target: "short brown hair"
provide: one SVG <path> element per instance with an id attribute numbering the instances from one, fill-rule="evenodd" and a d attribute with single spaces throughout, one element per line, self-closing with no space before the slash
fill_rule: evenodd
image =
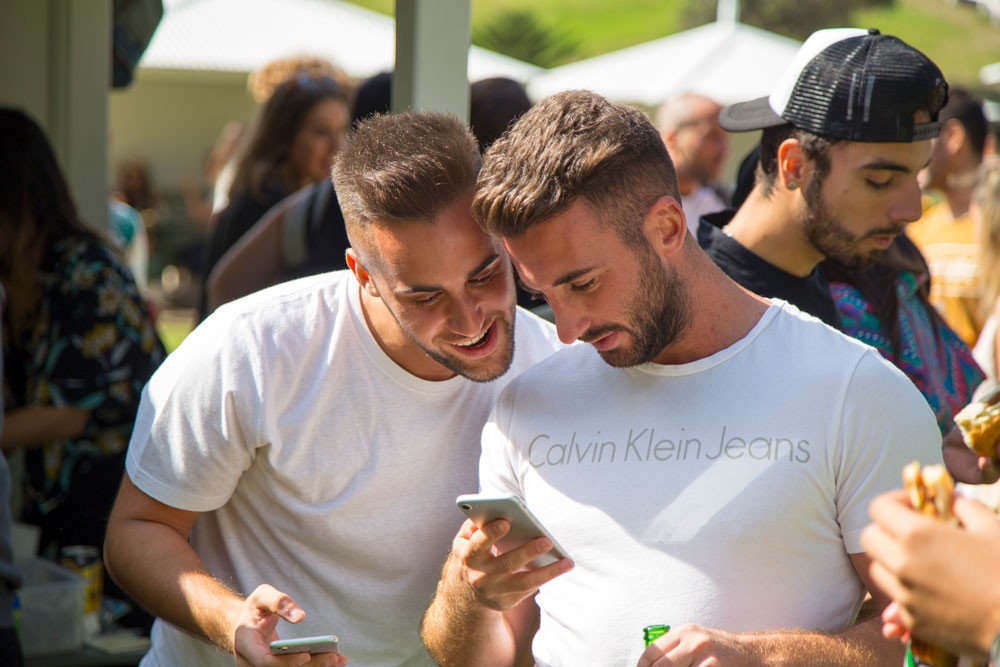
<path id="1" fill-rule="evenodd" d="M 367 239 L 369 226 L 434 220 L 442 210 L 472 189 L 481 165 L 481 160 L 476 141 L 467 127 L 451 115 L 426 112 L 409 112 L 397 115 L 377 114 L 362 122 L 349 139 L 348 145 L 338 156 L 333 172 L 333 180 L 352 245 Z"/>
<path id="2" fill-rule="evenodd" d="M 473 204 L 473 214 L 488 233 L 513 238 L 525 233 L 529 228 L 556 215 L 582 196 L 602 224 L 609 226 L 627 243 L 637 243 L 641 235 L 641 222 L 651 204 L 662 195 L 679 198 L 674 168 L 659 134 L 645 114 L 627 106 L 612 103 L 597 94 L 586 91 L 567 91 L 547 98 L 536 105 L 486 152 Z"/>

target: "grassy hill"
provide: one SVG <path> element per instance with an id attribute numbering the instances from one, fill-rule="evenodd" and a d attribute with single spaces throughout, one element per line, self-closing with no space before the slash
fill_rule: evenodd
<path id="1" fill-rule="evenodd" d="M 587 58 L 674 33 L 682 29 L 680 21 L 684 0 L 513 0 L 472 0 L 472 19 L 474 28 L 486 25 L 497 15 L 510 9 L 525 9 L 533 11 L 542 23 L 577 43 L 577 50 L 573 59 Z M 948 0 L 897 0 L 893 8 L 859 11 L 854 18 L 854 25 L 861 27 L 876 27 L 887 33 L 897 35 L 926 53 L 937 62 L 952 83 L 981 88 L 978 73 L 981 66 L 1000 61 L 1000 27 L 992 25 L 971 6 L 960 2 L 955 6 Z M 393 14 L 395 0 L 350 0 L 355 4 L 386 14 Z"/>

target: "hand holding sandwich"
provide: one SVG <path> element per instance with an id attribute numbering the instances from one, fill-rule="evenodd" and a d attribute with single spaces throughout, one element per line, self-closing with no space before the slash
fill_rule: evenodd
<path id="1" fill-rule="evenodd" d="M 873 522 L 862 534 L 862 544 L 872 560 L 871 577 L 894 601 L 883 613 L 884 635 L 908 640 L 910 631 L 958 654 L 985 657 L 1000 628 L 1000 523 L 991 511 L 977 502 L 957 496 L 951 509 L 957 522 L 942 521 L 912 508 L 907 490 L 898 490 L 881 495 L 873 501 L 870 510 Z"/>
<path id="2" fill-rule="evenodd" d="M 946 467 L 955 480 L 969 484 L 990 484 L 1000 479 L 1000 453 L 997 448 L 1000 443 L 1000 388 L 980 400 L 969 404 L 954 417 L 956 425 L 944 436 L 942 453 Z"/>

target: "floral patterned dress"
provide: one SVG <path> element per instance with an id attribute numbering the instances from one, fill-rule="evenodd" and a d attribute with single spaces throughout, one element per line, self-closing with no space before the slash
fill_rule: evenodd
<path id="1" fill-rule="evenodd" d="M 6 411 L 27 406 L 73 407 L 90 411 L 83 434 L 76 439 L 53 441 L 26 451 L 24 520 L 42 525 L 44 543 L 47 529 L 55 542 L 102 543 L 103 529 L 123 471 L 124 453 L 131 434 L 142 388 L 166 354 L 129 270 L 111 248 L 96 239 L 72 237 L 58 241 L 46 252 L 39 275 L 43 293 L 34 327 L 25 333 L 18 347 L 12 344 L 4 328 L 4 394 Z"/>
<path id="2" fill-rule="evenodd" d="M 967 345 L 940 319 L 933 319 L 918 297 L 919 279 L 913 272 L 902 272 L 895 283 L 898 300 L 900 351 L 895 354 L 888 334 L 876 315 L 872 305 L 856 287 L 842 282 L 830 282 L 830 289 L 836 303 L 845 333 L 874 347 L 908 376 L 924 396 L 934 412 L 943 434 L 951 428 L 954 415 L 972 399 L 973 392 L 985 377 Z"/>

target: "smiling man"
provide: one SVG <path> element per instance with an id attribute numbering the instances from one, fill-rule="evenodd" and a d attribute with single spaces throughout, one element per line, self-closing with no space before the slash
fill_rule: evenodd
<path id="1" fill-rule="evenodd" d="M 513 271 L 502 243 L 483 234 L 471 216 L 472 191 L 481 162 L 475 139 L 457 119 L 436 113 L 378 116 L 361 125 L 336 164 L 334 179 L 351 243 L 347 256 L 348 269 L 282 284 L 222 306 L 184 341 L 146 386 L 127 460 L 127 472 L 108 529 L 106 560 L 110 574 L 158 618 L 143 665 L 232 665 L 279 664 L 267 654 L 269 640 L 336 633 L 352 665 L 372 667 L 431 666 L 416 629 L 438 575 L 442 551 L 460 518 L 454 497 L 475 490 L 479 436 L 495 398 L 509 379 L 560 347 L 552 325 L 514 306 Z M 341 665 L 343 657 L 316 655 L 308 664 Z M 283 657 L 280 664 L 303 664 L 308 656 Z"/>
<path id="2" fill-rule="evenodd" d="M 921 216 L 921 193 L 917 176 L 931 156 L 931 139 L 939 134 L 938 113 L 947 98 L 947 85 L 938 67 L 923 54 L 895 37 L 858 29 L 817 30 L 800 48 L 770 96 L 725 107 L 720 116 L 721 126 L 730 131 L 762 130 L 760 162 L 754 189 L 739 210 L 703 216 L 698 228 L 698 240 L 715 262 L 735 281 L 763 296 L 780 298 L 840 329 L 836 308 L 819 265 L 826 257 L 854 270 L 869 266 L 904 228 Z"/>
<path id="3" fill-rule="evenodd" d="M 543 99 L 486 152 L 472 210 L 484 228 L 502 239 L 526 288 L 542 295 L 552 308 L 562 342 L 581 340 L 510 381 L 483 432 L 480 485 L 484 493 L 519 495 L 570 556 L 535 571 L 520 568 L 553 546 L 545 537 L 498 555 L 493 547 L 510 526 L 502 519 L 475 530 L 470 522 L 461 528 L 424 621 L 423 636 L 435 659 L 445 667 L 510 667 L 528 649 L 538 667 L 665 667 L 677 665 L 893 665 L 903 660 L 902 647 L 881 636 L 879 618 L 857 619 L 867 589 L 880 606 L 888 601 L 872 584 L 860 537 L 873 496 L 896 486 L 905 462 L 942 460 L 935 417 L 911 382 L 875 351 L 781 301 L 764 299 L 733 282 L 702 252 L 686 227 L 672 164 L 659 135 L 643 113 L 580 90 Z M 647 648 L 643 646 L 643 627 L 667 623 L 674 627 Z"/>

